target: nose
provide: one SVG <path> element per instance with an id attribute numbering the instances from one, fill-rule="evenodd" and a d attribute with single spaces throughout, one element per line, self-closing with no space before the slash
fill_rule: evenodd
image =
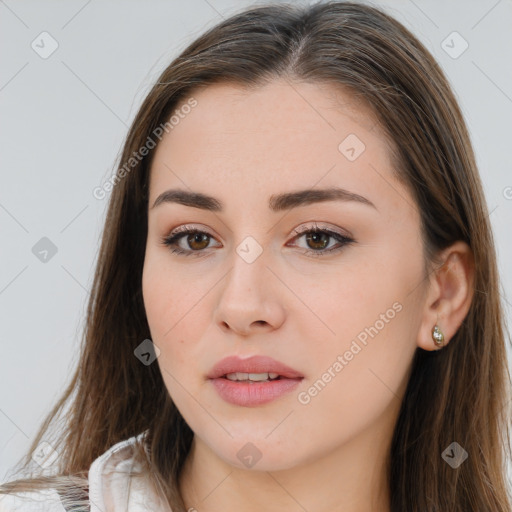
<path id="1" fill-rule="evenodd" d="M 248 336 L 252 333 L 270 331 L 279 328 L 285 319 L 284 295 L 283 286 L 268 267 L 269 262 L 264 252 L 253 261 L 247 259 L 235 252 L 233 259 L 233 264 L 223 280 L 223 285 L 219 287 L 219 296 L 214 319 L 219 328 L 226 333 L 232 331 L 242 336 Z"/>

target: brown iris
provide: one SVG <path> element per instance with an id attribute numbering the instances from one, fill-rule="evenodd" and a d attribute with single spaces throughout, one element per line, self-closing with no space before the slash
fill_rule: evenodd
<path id="1" fill-rule="evenodd" d="M 195 233 L 187 236 L 187 242 L 192 249 L 195 250 L 201 250 L 207 247 L 209 243 L 209 235 L 208 235 L 204 233 Z M 197 243 L 201 246 L 197 247 L 194 247 L 195 242 L 196 243 Z"/>
<path id="2" fill-rule="evenodd" d="M 315 232 L 311 233 L 307 233 L 306 235 L 306 239 L 309 244 L 312 240 L 314 244 L 319 244 L 322 246 L 314 247 L 314 246 L 311 248 L 318 249 L 324 249 L 328 244 L 328 239 L 330 238 L 329 234 L 325 233 L 318 232 Z"/>

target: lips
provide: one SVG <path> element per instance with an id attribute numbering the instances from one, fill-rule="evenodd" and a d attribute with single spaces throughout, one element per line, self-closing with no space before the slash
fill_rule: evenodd
<path id="1" fill-rule="evenodd" d="M 212 368 L 207 376 L 210 379 L 214 379 L 224 377 L 228 374 L 237 372 L 244 373 L 277 373 L 280 378 L 295 379 L 302 379 L 304 376 L 296 370 L 278 361 L 267 356 L 254 356 L 243 359 L 238 356 L 230 356 L 221 360 Z"/>
<path id="2" fill-rule="evenodd" d="M 212 369 L 208 375 L 209 381 L 218 394 L 224 401 L 236 406 L 251 407 L 262 406 L 290 393 L 300 384 L 304 377 L 300 372 L 278 361 L 266 356 L 254 356 L 243 359 L 237 356 L 230 356 L 218 362 Z M 240 380 L 226 379 L 226 375 L 234 373 L 252 374 L 261 373 L 269 373 L 278 374 L 278 378 L 262 381 Z"/>

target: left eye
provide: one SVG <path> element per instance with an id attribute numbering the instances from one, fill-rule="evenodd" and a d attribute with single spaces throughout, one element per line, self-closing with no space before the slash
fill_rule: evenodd
<path id="1" fill-rule="evenodd" d="M 321 256 L 339 251 L 345 246 L 354 242 L 354 239 L 328 229 L 320 229 L 315 227 L 302 230 L 294 230 L 297 235 L 293 240 L 304 237 L 308 246 L 312 248 L 306 250 L 306 254 L 317 256 Z M 213 237 L 206 232 L 196 229 L 191 229 L 184 227 L 161 239 L 162 244 L 171 248 L 171 252 L 176 254 L 188 256 L 189 255 L 200 256 L 209 245 L 210 241 Z M 192 250 L 181 247 L 179 242 L 186 237 L 187 244 Z M 338 242 L 337 246 L 328 248 L 329 244 L 329 239 L 333 239 Z"/>
<path id="2" fill-rule="evenodd" d="M 339 252 L 345 246 L 354 242 L 354 239 L 351 238 L 329 229 L 309 228 L 301 231 L 294 231 L 299 234 L 294 239 L 305 237 L 306 243 L 313 249 L 308 249 L 305 253 L 315 256 L 323 256 L 327 254 Z M 337 242 L 333 247 L 327 248 L 329 245 L 329 239 L 333 240 Z"/>

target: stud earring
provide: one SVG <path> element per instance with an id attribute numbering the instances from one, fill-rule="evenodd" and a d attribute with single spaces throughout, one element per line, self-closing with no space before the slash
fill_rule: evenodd
<path id="1" fill-rule="evenodd" d="M 435 326 L 432 330 L 432 337 L 436 346 L 441 348 L 444 344 L 444 336 L 443 334 L 437 325 L 435 325 Z"/>

